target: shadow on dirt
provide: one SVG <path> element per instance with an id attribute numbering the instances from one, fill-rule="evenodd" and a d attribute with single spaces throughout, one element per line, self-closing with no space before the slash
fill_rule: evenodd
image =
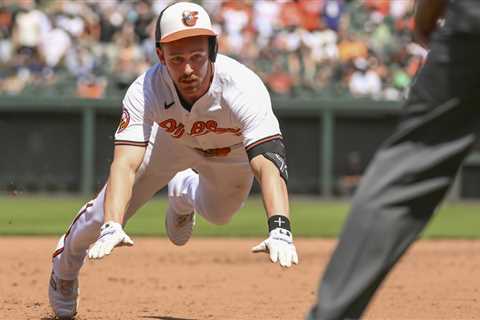
<path id="1" fill-rule="evenodd" d="M 172 317 L 170 316 L 143 316 L 140 318 L 144 319 L 148 319 L 165 320 L 197 320 L 199 319 L 191 318 Z M 58 320 L 58 318 L 54 316 L 48 316 L 40 318 L 40 320 Z M 81 320 L 84 319 L 77 316 L 75 319 L 76 320 Z"/>
<path id="2" fill-rule="evenodd" d="M 149 319 L 166 320 L 196 320 L 198 319 L 188 318 L 183 318 L 167 316 L 142 316 L 141 318 L 145 319 Z"/>

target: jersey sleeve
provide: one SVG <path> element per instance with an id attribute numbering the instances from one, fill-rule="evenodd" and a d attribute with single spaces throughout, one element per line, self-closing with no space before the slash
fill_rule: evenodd
<path id="1" fill-rule="evenodd" d="M 251 70 L 248 75 L 248 79 L 245 79 L 244 84 L 239 89 L 236 95 L 234 111 L 236 116 L 242 127 L 243 143 L 247 151 L 258 144 L 282 137 L 278 121 L 273 111 L 269 93 L 262 81 Z"/>
<path id="2" fill-rule="evenodd" d="M 153 120 L 151 106 L 149 102 L 148 96 L 144 90 L 143 82 L 141 79 L 137 79 L 129 88 L 123 100 L 123 106 L 121 119 L 115 134 L 114 145 L 121 145 L 147 146 L 150 136 L 153 124 Z"/>

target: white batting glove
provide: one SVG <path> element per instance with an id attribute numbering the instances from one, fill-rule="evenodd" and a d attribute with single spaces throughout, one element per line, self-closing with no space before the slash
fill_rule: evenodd
<path id="1" fill-rule="evenodd" d="M 88 257 L 91 259 L 100 259 L 107 255 L 109 255 L 115 247 L 120 246 L 133 246 L 133 242 L 131 239 L 124 231 L 121 224 L 116 222 L 110 221 L 103 224 L 99 237 L 94 244 L 88 251 Z"/>
<path id="2" fill-rule="evenodd" d="M 252 248 L 252 252 L 256 253 L 261 252 L 270 253 L 270 258 L 273 263 L 279 262 L 282 267 L 290 267 L 293 263 L 298 265 L 298 256 L 294 245 L 291 231 L 281 228 L 276 228 L 269 232 L 269 237 L 258 245 Z"/>

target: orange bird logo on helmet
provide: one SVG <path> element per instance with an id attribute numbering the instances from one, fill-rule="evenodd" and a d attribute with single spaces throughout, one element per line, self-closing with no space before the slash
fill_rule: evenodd
<path id="1" fill-rule="evenodd" d="M 184 24 L 185 25 L 191 27 L 195 25 L 198 19 L 198 12 L 196 11 L 184 11 L 182 15 L 182 21 Z"/>

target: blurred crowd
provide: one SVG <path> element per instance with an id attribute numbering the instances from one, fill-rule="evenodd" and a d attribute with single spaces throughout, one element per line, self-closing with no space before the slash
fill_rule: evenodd
<path id="1" fill-rule="evenodd" d="M 219 51 L 245 63 L 260 75 L 273 95 L 292 97 L 336 97 L 341 96 L 370 97 L 375 99 L 400 100 L 425 56 L 425 50 L 413 43 L 411 33 L 413 25 L 413 0 L 204 0 L 199 2 L 210 13 L 219 36 Z M 51 95 L 73 95 L 90 98 L 122 95 L 132 81 L 157 60 L 153 39 L 156 17 L 171 0 L 76 0 L 0 0 L 0 94 Z"/>

